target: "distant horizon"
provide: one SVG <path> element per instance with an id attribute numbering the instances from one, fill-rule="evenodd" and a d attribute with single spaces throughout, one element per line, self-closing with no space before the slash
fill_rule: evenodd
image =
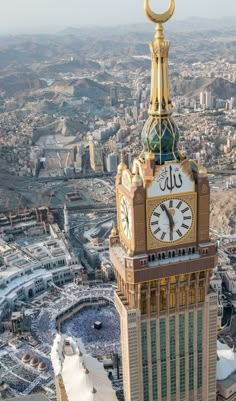
<path id="1" fill-rule="evenodd" d="M 55 35 L 64 31 L 72 29 L 78 30 L 81 29 L 109 29 L 112 27 L 116 29 L 120 27 L 137 26 L 148 25 L 150 22 L 144 19 L 143 21 L 137 22 L 124 23 L 120 22 L 116 24 L 105 24 L 101 25 L 97 24 L 86 24 L 70 25 L 54 28 L 43 28 L 35 30 L 31 30 L 31 29 L 23 31 L 3 32 L 0 29 L 0 37 L 9 36 L 33 35 L 39 35 L 50 34 Z M 168 25 L 171 26 L 176 23 L 185 22 L 189 20 L 193 20 L 216 21 L 222 21 L 226 19 L 236 20 L 236 16 L 228 16 L 230 15 L 214 17 L 198 16 L 193 15 L 188 17 L 182 18 L 176 18 L 166 24 L 166 28 L 168 29 Z"/>
<path id="2" fill-rule="evenodd" d="M 40 33 L 56 33 L 70 27 L 107 27 L 125 25 L 132 25 L 143 24 L 147 20 L 144 14 L 143 7 L 143 0 L 85 0 L 45 0 L 8 0 L 1 3 L 0 26 L 0 34 L 9 35 Z M 213 5 L 205 0 L 200 0 L 190 3 L 189 0 L 175 0 L 176 4 L 176 10 L 172 21 L 178 21 L 185 20 L 189 18 L 197 18 L 216 19 L 236 17 L 236 0 L 215 0 Z M 151 7 L 158 12 L 163 12 L 168 6 L 170 0 L 150 0 Z M 230 17 L 221 17 L 225 15 Z"/>

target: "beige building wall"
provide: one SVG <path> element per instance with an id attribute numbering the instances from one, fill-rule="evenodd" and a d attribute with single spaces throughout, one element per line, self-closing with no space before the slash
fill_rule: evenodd
<path id="1" fill-rule="evenodd" d="M 59 375 L 55 377 L 56 390 L 57 398 L 58 401 L 68 401 L 67 395 L 66 392 L 63 381 L 61 375 Z"/>
<path id="2" fill-rule="evenodd" d="M 216 401 L 216 339 L 217 317 L 217 293 L 206 294 L 205 301 L 191 305 L 186 305 L 175 310 L 161 313 L 141 315 L 141 311 L 137 309 L 132 309 L 121 292 L 117 291 L 115 298 L 115 305 L 120 316 L 123 372 L 125 401 L 145 401 L 143 369 L 144 363 L 142 359 L 144 348 L 142 341 L 142 325 L 145 325 L 147 354 L 148 386 L 148 401 L 166 400 L 187 401 Z M 155 326 L 156 365 L 152 363 L 153 353 L 153 337 L 151 333 L 151 326 Z M 181 391 L 181 366 L 184 362 L 184 375 L 185 391 Z M 165 322 L 165 338 L 160 331 L 161 322 Z M 165 362 L 163 362 L 162 350 L 165 346 Z M 202 385 L 199 385 L 199 371 L 201 371 Z M 162 374 L 164 365 L 166 366 L 166 377 Z M 201 348 L 201 358 L 199 363 L 199 343 Z M 175 364 L 176 370 L 173 376 L 173 364 Z M 181 343 L 184 348 L 181 356 Z M 166 393 L 163 394 L 163 389 L 166 385 Z M 173 396 L 173 387 L 177 389 Z M 171 318 L 174 323 L 171 328 Z M 184 335 L 184 344 L 181 340 Z M 156 388 L 153 380 L 157 382 Z M 155 365 L 158 372 L 154 371 Z M 192 378 L 189 372 L 193 372 Z M 184 333 L 180 334 L 183 328 Z M 182 327 L 180 321 L 182 318 Z"/>

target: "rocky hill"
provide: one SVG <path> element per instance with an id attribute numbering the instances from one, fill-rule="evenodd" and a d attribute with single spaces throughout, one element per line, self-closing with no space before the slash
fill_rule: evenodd
<path id="1" fill-rule="evenodd" d="M 236 92 L 236 84 L 221 78 L 203 78 L 201 77 L 193 79 L 190 78 L 176 77 L 171 84 L 172 93 L 176 95 L 183 96 L 183 95 L 191 97 L 199 97 L 199 93 L 206 91 L 211 92 L 213 96 L 223 99 L 229 99 L 235 96 Z"/>
<path id="2" fill-rule="evenodd" d="M 31 91 L 44 88 L 48 86 L 44 80 L 40 80 L 36 74 L 30 73 L 15 73 L 13 74 L 0 76 L 0 87 L 1 91 L 5 92 L 6 96 L 9 97 L 17 96 L 28 91 Z"/>
<path id="3" fill-rule="evenodd" d="M 94 61 L 89 60 L 87 59 L 81 58 L 78 60 L 74 60 L 66 62 L 56 63 L 50 65 L 44 66 L 42 70 L 41 71 L 43 75 L 51 74 L 53 75 L 61 73 L 75 73 L 81 71 L 81 70 L 92 71 L 100 70 L 100 64 Z"/>
<path id="4" fill-rule="evenodd" d="M 227 234 L 231 234 L 236 233 L 236 190 L 225 192 L 215 192 L 211 193 L 211 224 L 212 228 L 219 232 L 223 232 Z"/>
<path id="5" fill-rule="evenodd" d="M 101 99 L 109 94 L 109 87 L 94 81 L 87 78 L 81 79 L 75 79 L 66 81 L 66 80 L 61 81 L 57 81 L 52 85 L 51 89 L 58 92 L 74 96 L 78 98 L 85 97 L 92 99 Z"/>

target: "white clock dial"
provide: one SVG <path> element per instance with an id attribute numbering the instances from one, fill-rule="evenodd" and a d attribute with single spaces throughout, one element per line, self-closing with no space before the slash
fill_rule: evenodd
<path id="1" fill-rule="evenodd" d="M 193 220 L 193 215 L 191 207 L 184 201 L 180 199 L 170 199 L 159 203 L 153 211 L 150 220 L 150 228 L 153 236 L 158 240 L 162 242 L 173 242 L 177 241 L 181 239 L 188 233 L 192 226 Z"/>
<path id="2" fill-rule="evenodd" d="M 131 240 L 132 238 L 132 215 L 131 208 L 127 199 L 125 196 L 122 196 L 120 203 L 120 211 L 121 215 L 120 217 L 122 229 L 124 234 L 128 240 Z"/>

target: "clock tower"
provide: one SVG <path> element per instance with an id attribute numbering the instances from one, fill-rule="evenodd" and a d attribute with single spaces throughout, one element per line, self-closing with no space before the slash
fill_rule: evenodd
<path id="1" fill-rule="evenodd" d="M 120 316 L 123 375 L 125 401 L 157 401 L 161 400 L 194 401 L 216 401 L 216 339 L 217 317 L 217 295 L 211 292 L 209 285 L 211 273 L 217 262 L 217 248 L 215 243 L 210 240 L 209 231 L 210 189 L 206 170 L 201 164 L 188 159 L 178 148 L 179 132 L 172 115 L 172 104 L 169 91 L 168 62 L 169 43 L 164 39 L 163 24 L 174 14 L 175 0 L 170 0 L 169 10 L 162 14 L 153 13 L 149 5 L 149 0 L 145 0 L 145 12 L 149 19 L 156 23 L 156 34 L 154 42 L 150 44 L 152 62 L 151 93 L 149 116 L 142 133 L 143 152 L 134 162 L 132 171 L 129 170 L 122 159 L 118 169 L 116 180 L 117 206 L 117 228 L 113 228 L 110 238 L 110 255 L 115 271 L 118 287 L 115 297 L 116 308 Z"/>

